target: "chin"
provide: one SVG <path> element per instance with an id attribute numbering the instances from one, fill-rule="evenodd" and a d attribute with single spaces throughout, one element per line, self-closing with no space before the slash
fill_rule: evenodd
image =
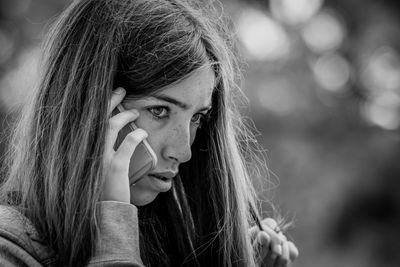
<path id="1" fill-rule="evenodd" d="M 130 199 L 131 204 L 135 205 L 136 206 L 144 206 L 151 203 L 157 197 L 158 193 L 153 193 L 155 192 L 149 193 L 142 193 L 132 192 L 131 190 L 131 201 Z"/>

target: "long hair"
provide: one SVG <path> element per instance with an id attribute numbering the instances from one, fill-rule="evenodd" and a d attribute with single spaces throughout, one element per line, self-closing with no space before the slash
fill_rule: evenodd
<path id="1" fill-rule="evenodd" d="M 8 202 L 30 219 L 52 248 L 58 253 L 60 265 L 83 266 L 91 257 L 96 239 L 95 205 L 99 198 L 104 177 L 102 158 L 109 115 L 107 111 L 112 89 L 121 86 L 125 88 L 129 97 L 141 97 L 149 95 L 168 85 L 183 79 L 205 64 L 211 64 L 216 76 L 216 84 L 212 99 L 211 119 L 199 130 L 192 146 L 192 159 L 181 166 L 171 191 L 160 194 L 151 204 L 139 208 L 140 248 L 143 262 L 150 266 L 212 265 L 223 266 L 255 266 L 253 251 L 247 230 L 254 221 L 253 214 L 257 213 L 256 198 L 248 172 L 248 159 L 254 156 L 248 149 L 254 138 L 242 121 L 235 104 L 241 93 L 239 87 L 239 69 L 234 54 L 233 42 L 218 9 L 210 3 L 174 0 L 81 0 L 73 3 L 65 10 L 52 27 L 46 45 L 42 79 L 30 103 L 26 104 L 16 128 L 8 156 L 8 176 L 1 190 L 2 203 Z"/>

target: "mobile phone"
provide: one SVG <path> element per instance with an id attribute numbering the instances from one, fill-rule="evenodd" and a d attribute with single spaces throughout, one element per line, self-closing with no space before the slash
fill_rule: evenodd
<path id="1" fill-rule="evenodd" d="M 146 139 L 139 143 L 134 152 L 130 160 L 129 169 L 128 173 L 130 185 L 133 185 L 156 166 L 157 162 L 157 157 L 155 153 Z M 118 148 L 128 133 L 133 131 L 138 128 L 134 122 L 130 122 L 130 123 L 123 127 L 118 134 L 114 149 L 118 149 Z M 119 104 L 112 113 L 113 116 L 125 110 L 121 104 Z"/>

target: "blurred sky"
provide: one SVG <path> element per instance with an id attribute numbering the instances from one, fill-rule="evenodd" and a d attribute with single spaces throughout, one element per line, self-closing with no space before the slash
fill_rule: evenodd
<path id="1" fill-rule="evenodd" d="M 271 199 L 286 216 L 294 221 L 295 227 L 288 232 L 300 249 L 300 257 L 294 266 L 311 267 L 349 266 L 353 267 L 400 266 L 400 257 L 396 250 L 400 247 L 400 197 L 398 193 L 400 168 L 398 161 L 400 154 L 399 138 L 400 118 L 400 8 L 396 1 L 348 0 L 247 0 L 224 0 L 223 7 L 232 18 L 232 27 L 245 62 L 243 69 L 244 74 L 243 89 L 251 105 L 243 107 L 243 113 L 253 120 L 259 133 L 258 140 L 265 149 L 267 154 L 270 179 L 275 186 L 272 190 L 260 191 L 260 197 Z M 23 104 L 27 93 L 35 84 L 40 56 L 39 45 L 49 23 L 69 2 L 65 0 L 3 0 L 0 4 L 0 112 L 4 134 L 14 111 Z"/>

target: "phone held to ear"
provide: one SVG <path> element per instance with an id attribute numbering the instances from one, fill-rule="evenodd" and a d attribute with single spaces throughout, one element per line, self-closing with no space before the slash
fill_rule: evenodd
<path id="1" fill-rule="evenodd" d="M 147 173 L 155 167 L 157 163 L 157 157 L 155 153 L 145 138 L 143 141 L 139 143 L 134 152 L 130 160 L 128 176 L 129 176 L 129 181 L 131 186 L 135 184 L 139 180 Z M 133 131 L 138 128 L 134 122 L 130 122 L 130 123 L 123 127 L 118 134 L 114 149 L 118 149 L 118 148 L 128 133 Z M 117 104 L 119 105 L 113 110 L 112 115 L 113 116 L 125 110 L 121 104 Z"/>

